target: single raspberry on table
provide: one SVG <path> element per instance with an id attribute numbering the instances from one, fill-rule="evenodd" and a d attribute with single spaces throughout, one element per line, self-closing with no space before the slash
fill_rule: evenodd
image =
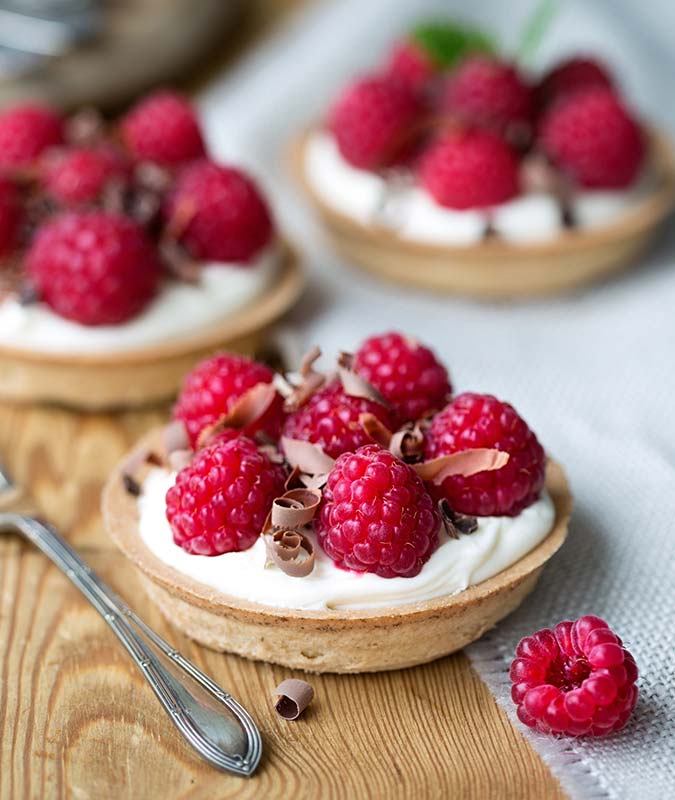
<path id="1" fill-rule="evenodd" d="M 166 496 L 166 515 L 172 529 L 175 543 L 189 553 L 200 555 L 213 556 L 228 552 L 245 550 L 251 547 L 259 536 L 274 499 L 283 494 L 285 475 L 282 467 L 271 462 L 268 457 L 258 450 L 256 444 L 244 436 L 217 441 L 196 453 L 192 462 L 178 473 L 174 486 L 169 489 Z"/>
<path id="2" fill-rule="evenodd" d="M 510 126 L 527 126 L 531 123 L 533 111 L 532 91 L 514 66 L 486 55 L 474 55 L 466 58 L 449 77 L 442 93 L 440 107 L 469 125 L 487 129 L 500 134 L 506 134 Z"/>
<path id="3" fill-rule="evenodd" d="M 635 684 L 638 672 L 634 658 L 623 646 L 622 641 L 609 627 L 605 621 L 589 614 L 574 621 L 561 621 L 553 630 L 543 629 L 521 640 L 516 651 L 516 657 L 511 666 L 512 698 L 517 707 L 518 716 L 523 723 L 544 733 L 560 733 L 575 736 L 603 736 L 619 730 L 625 726 L 637 702 L 638 690 Z"/>
<path id="4" fill-rule="evenodd" d="M 401 82 L 386 76 L 365 77 L 348 86 L 339 97 L 329 114 L 328 125 L 337 142 L 341 154 L 349 163 L 358 168 L 374 170 L 394 164 L 402 153 L 408 151 L 411 145 L 410 136 L 421 109 L 412 90 Z"/>
<path id="5" fill-rule="evenodd" d="M 105 188 L 112 180 L 123 180 L 129 173 L 129 167 L 122 155 L 111 148 L 76 148 L 55 154 L 52 158 L 47 159 L 44 168 L 44 184 L 46 192 L 58 202 L 69 205 L 91 203 L 99 200 Z"/>
<path id="6" fill-rule="evenodd" d="M 509 515 L 514 516 L 536 500 L 544 485 L 546 461 L 544 451 L 535 435 L 511 405 L 502 402 L 490 395 L 464 393 L 459 395 L 442 411 L 434 417 L 425 437 L 425 457 L 429 459 L 473 448 L 493 448 L 509 453 L 509 463 L 497 470 L 480 472 L 468 477 L 457 475 L 449 476 L 439 486 L 431 485 L 430 490 L 437 499 L 446 499 L 454 511 L 477 516 Z"/>
<path id="7" fill-rule="evenodd" d="M 17 186 L 8 179 L 0 175 L 0 257 L 9 254 L 17 243 L 22 217 L 19 193 Z"/>
<path id="8" fill-rule="evenodd" d="M 0 170 L 19 168 L 29 165 L 45 150 L 62 142 L 63 134 L 63 122 L 60 116 L 49 107 L 33 104 L 25 104 L 11 107 L 0 113 Z"/>
<path id="9" fill-rule="evenodd" d="M 361 414 L 372 414 L 384 425 L 391 430 L 395 427 L 395 421 L 390 410 L 380 403 L 367 398 L 346 394 L 340 382 L 336 380 L 317 392 L 299 409 L 288 416 L 284 425 L 283 434 L 289 438 L 307 441 L 320 446 L 328 456 L 335 458 L 345 452 L 351 452 L 364 445 L 371 444 L 372 440 L 361 425 L 360 418 Z"/>
<path id="10" fill-rule="evenodd" d="M 138 314 L 154 296 L 161 274 L 157 252 L 152 242 L 141 227 L 125 216 L 101 211 L 67 212 L 52 219 L 39 229 L 26 258 L 27 277 L 37 290 L 42 300 L 61 316 L 86 325 L 118 324 Z"/>
<path id="11" fill-rule="evenodd" d="M 421 160 L 418 173 L 418 180 L 439 205 L 459 210 L 486 207 L 502 203 L 516 195 L 519 190 L 519 165 L 515 154 L 501 138 L 487 131 L 469 130 L 447 133 L 427 150 Z"/>
<path id="12" fill-rule="evenodd" d="M 205 148 L 199 124 L 192 106 L 186 98 L 174 92 L 163 90 L 150 95 L 143 99 L 126 114 L 120 123 L 122 139 L 132 154 L 139 160 L 148 160 L 167 166 L 174 166 L 205 156 Z"/>
<path id="13" fill-rule="evenodd" d="M 613 89 L 613 80 L 605 66 L 593 58 L 580 56 L 568 59 L 562 62 L 546 73 L 536 88 L 537 103 L 541 107 L 549 105 L 574 92 L 591 88 Z"/>
<path id="14" fill-rule="evenodd" d="M 431 350 L 413 339 L 395 331 L 367 339 L 355 354 L 354 370 L 378 390 L 383 397 L 390 403 L 399 424 L 416 420 L 430 412 L 440 410 L 448 402 L 452 389 L 447 371 Z"/>
<path id="15" fill-rule="evenodd" d="M 269 209 L 258 188 L 252 180 L 240 170 L 203 160 L 187 166 L 180 172 L 166 208 L 169 224 L 178 225 L 180 239 L 195 258 L 227 262 L 250 262 L 272 239 L 273 225 Z"/>
<path id="16" fill-rule="evenodd" d="M 643 135 L 639 125 L 613 91 L 602 88 L 593 88 L 576 92 L 560 100 L 543 118 L 540 126 L 539 145 L 552 163 L 578 184 L 591 188 L 621 188 L 630 185 L 637 176 L 644 160 L 645 148 Z"/>
<path id="17" fill-rule="evenodd" d="M 206 428 L 216 423 L 229 413 L 243 395 L 259 383 L 271 384 L 275 375 L 267 366 L 242 356 L 222 352 L 202 362 L 186 376 L 173 412 L 174 418 L 182 421 L 185 426 L 191 445 L 195 446 L 201 432 Z M 278 394 L 262 417 L 244 430 L 249 437 L 260 431 L 274 439 L 279 437 L 283 416 L 283 399 Z"/>
<path id="18" fill-rule="evenodd" d="M 384 578 L 412 577 L 418 574 L 437 546 L 440 521 L 433 502 L 422 481 L 411 467 L 376 445 L 367 445 L 352 453 L 345 453 L 338 458 L 327 480 L 319 517 L 315 521 L 315 529 L 321 546 L 339 567 L 362 572 L 372 572 Z"/>

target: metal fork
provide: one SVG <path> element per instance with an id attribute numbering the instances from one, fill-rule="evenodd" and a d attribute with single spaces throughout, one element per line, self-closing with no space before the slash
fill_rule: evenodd
<path id="1" fill-rule="evenodd" d="M 201 756 L 217 768 L 243 776 L 250 776 L 258 765 L 262 752 L 262 741 L 259 731 L 248 712 L 231 696 L 145 624 L 90 568 L 51 526 L 32 516 L 10 511 L 0 511 L 0 531 L 15 531 L 20 533 L 49 557 L 93 605 L 123 644 L 141 670 L 162 705 L 180 732 Z M 20 492 L 0 467 L 0 503 L 2 508 L 15 507 Z"/>

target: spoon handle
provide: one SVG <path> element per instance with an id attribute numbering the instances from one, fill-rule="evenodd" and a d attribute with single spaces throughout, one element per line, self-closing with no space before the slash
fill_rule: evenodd
<path id="1" fill-rule="evenodd" d="M 239 703 L 147 626 L 92 570 L 52 527 L 35 518 L 13 513 L 0 513 L 0 529 L 18 530 L 56 564 L 98 611 L 128 651 L 145 676 L 160 702 L 178 729 L 193 747 L 213 766 L 244 776 L 250 776 L 258 765 L 262 751 L 261 736 L 251 717 Z"/>

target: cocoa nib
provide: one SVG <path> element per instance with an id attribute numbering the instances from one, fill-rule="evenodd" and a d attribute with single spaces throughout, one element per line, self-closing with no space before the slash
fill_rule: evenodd
<path id="1" fill-rule="evenodd" d="M 459 512 L 454 511 L 446 499 L 443 499 L 438 502 L 438 508 L 445 531 L 450 538 L 459 539 L 461 534 L 467 535 L 476 531 L 478 527 L 478 522 L 475 516 L 466 515 Z"/>

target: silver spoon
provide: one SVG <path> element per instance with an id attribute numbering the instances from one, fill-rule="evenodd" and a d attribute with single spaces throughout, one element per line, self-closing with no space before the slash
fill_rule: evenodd
<path id="1" fill-rule="evenodd" d="M 233 698 L 147 626 L 90 568 L 51 526 L 34 517 L 9 511 L 0 511 L 0 531 L 17 531 L 30 541 L 58 566 L 101 615 L 125 647 L 141 670 L 162 705 L 178 729 L 199 754 L 213 766 L 243 776 L 250 776 L 258 765 L 262 752 L 262 743 L 259 731 L 248 712 Z M 4 508 L 16 501 L 19 491 L 0 467 L 0 500 Z"/>

